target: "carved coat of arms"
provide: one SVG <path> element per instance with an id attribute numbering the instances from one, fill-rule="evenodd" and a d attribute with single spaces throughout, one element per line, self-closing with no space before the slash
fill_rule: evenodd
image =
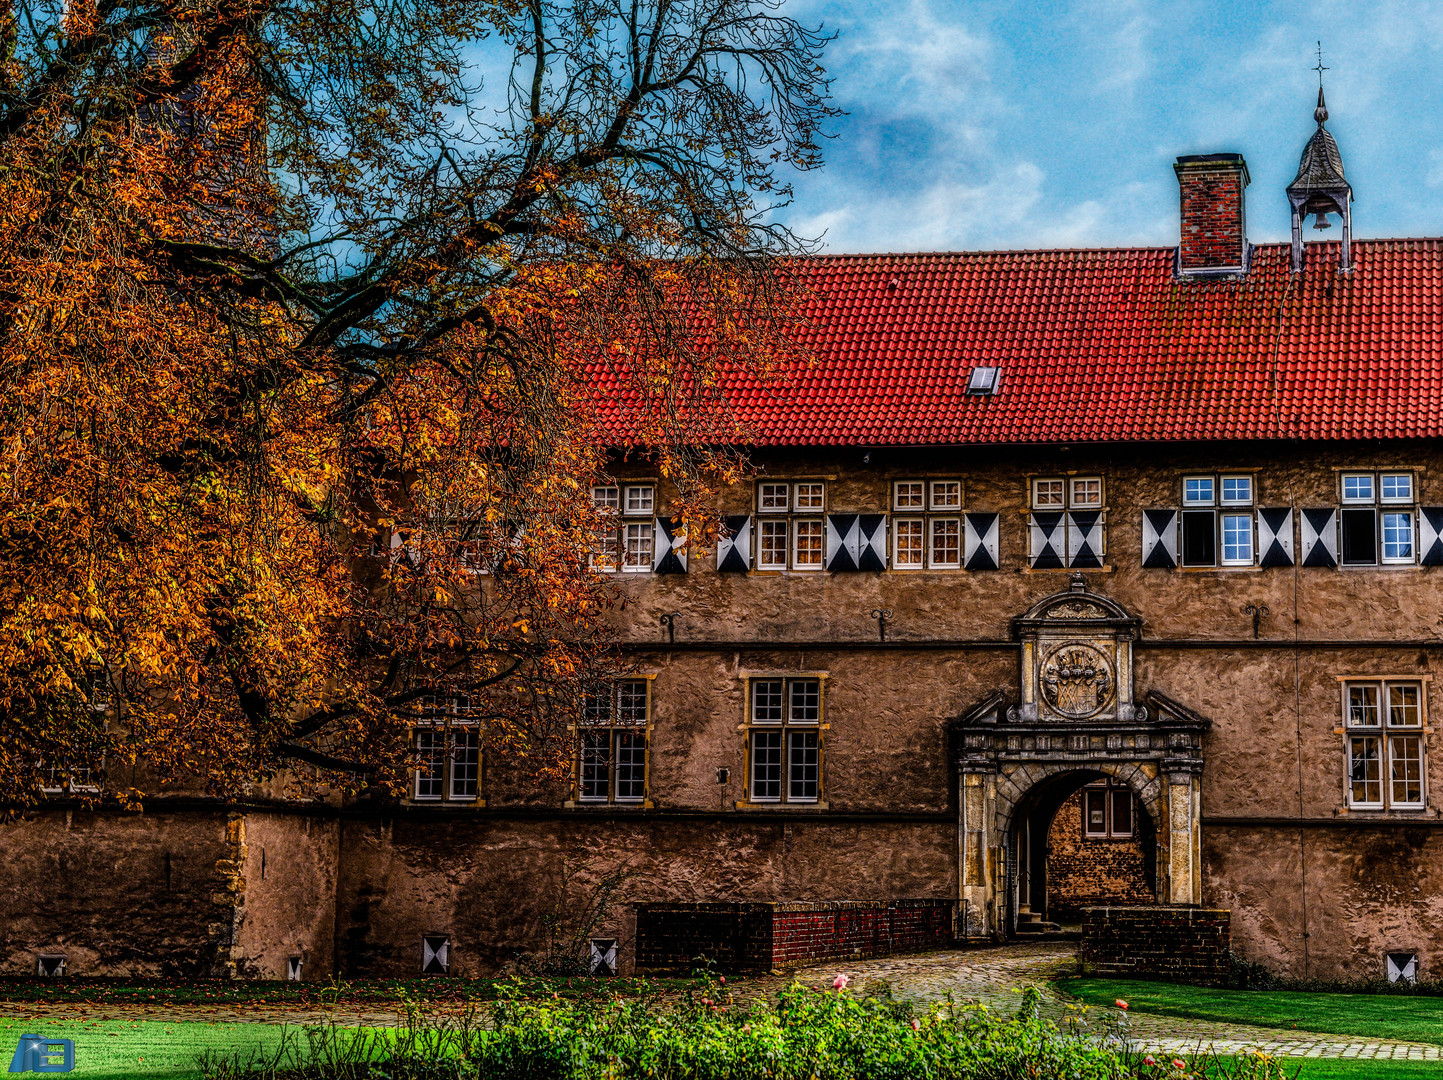
<path id="1" fill-rule="evenodd" d="M 1042 695 L 1046 703 L 1059 714 L 1074 719 L 1085 719 L 1101 711 L 1111 702 L 1115 686 L 1112 665 L 1104 654 L 1092 645 L 1081 642 L 1071 642 L 1057 646 L 1046 658 L 1041 666 L 1040 681 Z"/>

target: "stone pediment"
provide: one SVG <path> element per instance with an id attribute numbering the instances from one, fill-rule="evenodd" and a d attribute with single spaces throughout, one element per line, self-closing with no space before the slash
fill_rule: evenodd
<path id="1" fill-rule="evenodd" d="M 1131 723 L 1141 718 L 1133 699 L 1132 648 L 1142 621 L 1108 598 L 1089 591 L 1079 575 L 1067 591 L 1046 596 L 1012 623 L 1022 651 L 1022 677 L 1015 719 L 1025 723 Z"/>

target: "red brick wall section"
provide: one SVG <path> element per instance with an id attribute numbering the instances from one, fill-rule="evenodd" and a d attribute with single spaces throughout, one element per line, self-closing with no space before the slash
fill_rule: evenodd
<path id="1" fill-rule="evenodd" d="M 1052 921 L 1070 923 L 1079 922 L 1082 907 L 1105 905 L 1140 905 L 1154 903 L 1155 894 L 1147 875 L 1143 850 L 1135 835 L 1130 839 L 1084 838 L 1082 823 L 1082 794 L 1080 790 L 1060 807 L 1049 828 L 1046 888 L 1046 915 Z"/>
<path id="2" fill-rule="evenodd" d="M 882 902 L 760 903 L 754 904 L 637 904 L 637 968 L 645 970 L 674 970 L 695 967 L 699 956 L 710 957 L 721 970 L 765 971 L 833 959 L 851 959 L 950 945 L 954 902 L 945 900 L 902 900 Z"/>
<path id="3" fill-rule="evenodd" d="M 1155 905 L 1124 907 L 1094 907 L 1085 909 L 1080 954 L 1082 969 L 1086 974 L 1154 977 L 1181 982 L 1212 984 L 1225 980 L 1230 968 L 1230 911 L 1224 910 Z"/>
<path id="4" fill-rule="evenodd" d="M 1219 161 L 1180 161 L 1175 167 L 1179 181 L 1181 218 L 1179 267 L 1182 273 L 1242 267 L 1245 241 L 1244 196 L 1247 165 L 1238 157 Z"/>

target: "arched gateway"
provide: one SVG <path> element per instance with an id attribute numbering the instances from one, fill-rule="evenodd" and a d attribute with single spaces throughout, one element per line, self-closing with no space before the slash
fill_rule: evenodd
<path id="1" fill-rule="evenodd" d="M 1041 880 L 1046 864 L 1045 829 L 1060 804 L 1090 780 L 1103 779 L 1131 789 L 1148 845 L 1151 883 L 1159 903 L 1200 904 L 1199 781 L 1203 765 L 1202 742 L 1211 722 L 1155 690 L 1135 699 L 1132 649 L 1142 621 L 1105 597 L 1088 591 L 1079 575 L 1068 591 L 1048 596 L 1012 622 L 1021 650 L 1021 681 L 1016 701 L 1000 690 L 968 710 L 953 723 L 959 790 L 959 889 L 964 936 L 1008 936 L 1029 918 L 1034 901 L 1042 901 Z"/>

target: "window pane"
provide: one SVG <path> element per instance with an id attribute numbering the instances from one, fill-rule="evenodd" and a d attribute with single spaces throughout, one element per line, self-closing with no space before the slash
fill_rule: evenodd
<path id="1" fill-rule="evenodd" d="M 1342 479 L 1343 491 L 1343 499 L 1349 501 L 1374 501 L 1374 479 L 1372 474 L 1345 474 Z"/>
<path id="2" fill-rule="evenodd" d="M 445 776 L 445 731 L 439 727 L 417 728 L 415 734 L 419 765 L 416 777 L 415 799 L 439 799 L 443 796 Z"/>
<path id="3" fill-rule="evenodd" d="M 1379 757 L 1381 739 L 1377 737 L 1354 737 L 1349 740 L 1350 774 L 1350 799 L 1353 804 L 1382 804 L 1381 765 Z"/>
<path id="4" fill-rule="evenodd" d="M 654 512 L 654 488 L 649 485 L 627 486 L 626 493 L 625 513 L 629 515 L 648 515 Z"/>
<path id="5" fill-rule="evenodd" d="M 789 485 L 785 483 L 761 483 L 759 487 L 758 507 L 760 512 L 787 512 L 789 508 Z"/>
<path id="6" fill-rule="evenodd" d="M 1344 564 L 1361 565 L 1371 565 L 1377 563 L 1376 514 L 1373 510 L 1344 509 L 1340 511 L 1342 542 L 1342 560 Z"/>
<path id="7" fill-rule="evenodd" d="M 1411 562 L 1413 558 L 1413 525 L 1411 512 L 1385 512 L 1381 515 L 1382 521 L 1382 561 L 1393 562 Z"/>
<path id="8" fill-rule="evenodd" d="M 625 547 L 623 569 L 628 572 L 651 571 L 654 535 L 652 523 L 628 524 L 625 529 Z"/>
<path id="9" fill-rule="evenodd" d="M 623 680 L 618 685 L 617 714 L 617 723 L 634 726 L 645 726 L 647 719 L 647 696 L 649 684 L 647 680 Z"/>
<path id="10" fill-rule="evenodd" d="M 935 567 L 953 567 L 960 566 L 960 520 L 953 518 L 946 519 L 933 519 L 931 523 L 931 565 Z"/>
<path id="11" fill-rule="evenodd" d="M 1348 690 L 1348 725 L 1355 727 L 1376 727 L 1379 723 L 1379 688 L 1375 685 L 1349 685 Z"/>
<path id="12" fill-rule="evenodd" d="M 932 498 L 931 503 L 932 509 L 957 509 L 961 507 L 961 486 L 959 481 L 934 481 L 931 486 L 932 490 Z"/>
<path id="13" fill-rule="evenodd" d="M 923 566 L 924 536 L 924 522 L 919 519 L 901 519 L 894 522 L 895 551 L 894 556 L 894 568 L 919 568 Z"/>
<path id="14" fill-rule="evenodd" d="M 824 508 L 824 485 L 820 482 L 797 483 L 794 509 L 799 511 L 806 510 L 820 510 Z"/>
<path id="15" fill-rule="evenodd" d="M 1187 566 L 1214 566 L 1217 561 L 1216 554 L 1215 516 L 1213 511 L 1183 511 L 1182 516 L 1182 565 Z"/>
<path id="16" fill-rule="evenodd" d="M 1253 502 L 1252 487 L 1252 476 L 1225 476 L 1221 478 L 1222 500 L 1225 504 L 1238 505 L 1249 505 Z"/>
<path id="17" fill-rule="evenodd" d="M 1390 755 L 1390 801 L 1395 806 L 1406 804 L 1422 804 L 1422 752 L 1421 741 L 1418 736 L 1393 736 L 1388 739 Z"/>
<path id="18" fill-rule="evenodd" d="M 1408 473 L 1384 473 L 1380 478 L 1381 499 L 1386 502 L 1411 502 L 1413 497 L 1412 492 L 1412 475 Z"/>
<path id="19" fill-rule="evenodd" d="M 1402 727 L 1417 727 L 1421 725 L 1420 693 L 1418 686 L 1406 684 L 1391 684 L 1387 687 L 1388 701 L 1388 723 L 1393 726 Z"/>
<path id="20" fill-rule="evenodd" d="M 922 481 L 901 481 L 896 483 L 894 491 L 894 508 L 899 509 L 924 509 L 924 485 Z"/>
<path id="21" fill-rule="evenodd" d="M 1074 508 L 1093 507 L 1100 507 L 1102 503 L 1102 495 L 1101 480 L 1097 478 L 1077 478 L 1072 480 L 1072 497 L 1071 504 Z"/>
<path id="22" fill-rule="evenodd" d="M 790 681 L 790 699 L 789 718 L 790 722 L 816 724 L 820 718 L 820 679 L 799 679 Z"/>
<path id="23" fill-rule="evenodd" d="M 1087 836 L 1098 836 L 1105 837 L 1107 833 L 1107 821 L 1106 790 L 1097 788 L 1085 788 L 1083 794 L 1084 829 Z"/>
<path id="24" fill-rule="evenodd" d="M 593 486 L 593 505 L 598 509 L 618 510 L 620 505 L 619 487 L 613 485 Z"/>
<path id="25" fill-rule="evenodd" d="M 615 757 L 616 763 L 615 793 L 616 800 L 640 800 L 644 798 L 645 784 L 645 735 L 639 732 L 619 731 L 615 733 Z"/>
<path id="26" fill-rule="evenodd" d="M 1112 789 L 1110 793 L 1112 801 L 1112 817 L 1110 829 L 1110 834 L 1115 837 L 1130 837 L 1133 831 L 1132 818 L 1132 792 L 1128 790 Z"/>
<path id="27" fill-rule="evenodd" d="M 758 567 L 765 569 L 785 568 L 787 564 L 788 544 L 788 522 L 784 520 L 765 520 L 760 523 L 760 538 L 758 560 Z"/>
<path id="28" fill-rule="evenodd" d="M 589 560 L 590 569 L 600 572 L 614 572 L 617 568 L 618 541 L 616 527 L 604 524 L 597 528 Z"/>
<path id="29" fill-rule="evenodd" d="M 1252 514 L 1223 514 L 1222 521 L 1223 562 L 1235 564 L 1251 564 L 1253 560 Z"/>
<path id="30" fill-rule="evenodd" d="M 756 800 L 779 800 L 781 796 L 782 754 L 782 731 L 764 731 L 752 733 L 752 756 L 751 799 Z"/>
<path id="31" fill-rule="evenodd" d="M 582 800 L 606 800 L 609 796 L 611 730 L 587 731 L 582 733 L 579 794 Z"/>
<path id="32" fill-rule="evenodd" d="M 795 550 L 795 567 L 800 568 L 820 568 L 823 564 L 823 524 L 820 520 L 806 519 L 795 522 L 796 545 Z"/>
<path id="33" fill-rule="evenodd" d="M 609 723 L 611 718 L 612 694 L 610 686 L 601 686 L 586 690 L 583 699 L 582 715 L 583 723 L 592 725 Z"/>
<path id="34" fill-rule="evenodd" d="M 477 797 L 479 789 L 480 743 L 478 730 L 473 727 L 454 727 L 451 732 L 452 744 L 450 797 L 454 799 L 473 799 Z"/>
<path id="35" fill-rule="evenodd" d="M 1210 477 L 1189 477 L 1184 479 L 1184 503 L 1190 505 L 1212 505 L 1215 500 L 1214 478 Z"/>
<path id="36" fill-rule="evenodd" d="M 782 723 L 784 718 L 784 681 L 779 679 L 756 680 L 752 684 L 752 723 Z"/>
<path id="37" fill-rule="evenodd" d="M 1040 508 L 1056 507 L 1061 508 L 1064 504 L 1064 481 L 1060 479 L 1047 479 L 1033 481 L 1034 499 L 1034 506 Z"/>
<path id="38" fill-rule="evenodd" d="M 818 796 L 818 733 L 814 731 L 795 731 L 789 733 L 788 799 L 800 801 L 815 800 Z"/>

